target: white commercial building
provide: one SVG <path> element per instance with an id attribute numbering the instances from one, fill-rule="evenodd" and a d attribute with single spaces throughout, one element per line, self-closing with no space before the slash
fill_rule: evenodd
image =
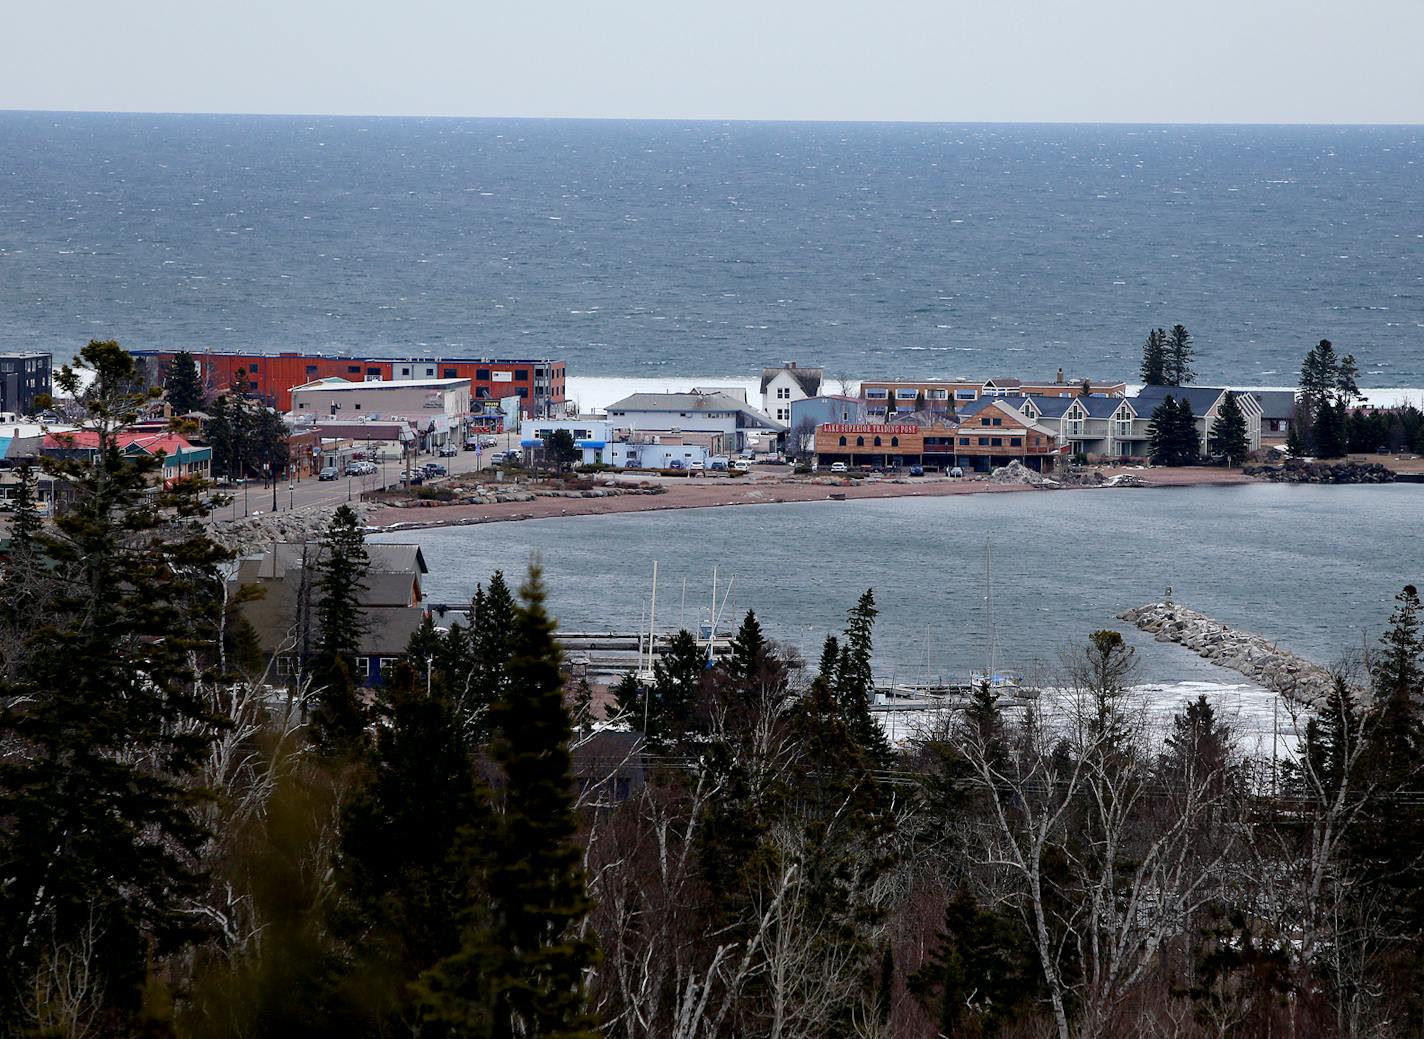
<path id="1" fill-rule="evenodd" d="M 326 378 L 291 389 L 293 418 L 297 420 L 387 421 L 402 418 L 427 440 L 427 448 L 463 438 L 470 415 L 472 382 L 467 378 L 350 382 L 341 379 Z"/>
<path id="2" fill-rule="evenodd" d="M 748 447 L 748 436 L 763 432 L 774 435 L 785 432 L 786 427 L 745 403 L 723 393 L 636 393 L 608 406 L 607 416 L 614 429 L 633 433 L 666 434 L 683 437 L 694 436 L 714 454 L 739 452 Z"/>
<path id="3" fill-rule="evenodd" d="M 552 433 L 559 430 L 569 431 L 582 454 L 581 463 L 586 465 L 609 464 L 606 453 L 613 438 L 611 423 L 605 418 L 582 416 L 570 419 L 524 419 L 520 425 L 520 446 L 527 450 L 541 448 Z"/>

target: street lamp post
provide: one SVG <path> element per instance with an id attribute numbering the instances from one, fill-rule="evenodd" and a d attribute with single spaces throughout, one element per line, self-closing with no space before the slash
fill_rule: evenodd
<path id="1" fill-rule="evenodd" d="M 295 483 L 289 476 L 289 511 L 294 510 L 294 489 Z"/>
<path id="2" fill-rule="evenodd" d="M 272 512 L 277 512 L 279 507 L 277 494 L 278 494 L 277 478 L 275 465 L 269 463 L 268 467 L 272 488 Z"/>

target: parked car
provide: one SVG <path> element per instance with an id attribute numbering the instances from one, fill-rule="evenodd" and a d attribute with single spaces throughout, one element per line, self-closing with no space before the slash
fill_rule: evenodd
<path id="1" fill-rule="evenodd" d="M 733 463 L 733 468 L 737 470 L 737 471 L 746 472 L 750 471 L 751 465 L 749 460 L 744 458 L 738 458 Z"/>
<path id="2" fill-rule="evenodd" d="M 412 473 L 401 475 L 401 483 L 410 486 L 421 486 L 425 481 L 426 477 L 423 471 L 415 469 Z"/>
<path id="3" fill-rule="evenodd" d="M 338 470 L 335 464 L 329 464 L 319 471 L 319 480 L 324 481 L 332 481 L 338 478 Z"/>
<path id="4" fill-rule="evenodd" d="M 499 442 L 499 438 L 494 435 L 487 434 L 479 437 L 479 444 L 483 447 L 490 447 L 497 446 Z"/>
<path id="5" fill-rule="evenodd" d="M 700 472 L 705 470 L 705 464 L 701 461 L 693 460 L 688 465 L 688 470 L 691 472 Z"/>
<path id="6" fill-rule="evenodd" d="M 964 474 L 963 468 L 956 466 L 951 468 L 948 475 L 953 478 L 962 478 Z"/>
<path id="7" fill-rule="evenodd" d="M 842 462 L 836 462 L 831 465 L 830 470 L 833 473 L 843 474 L 848 472 L 848 467 L 846 463 Z"/>
<path id="8" fill-rule="evenodd" d="M 441 446 L 438 453 L 440 457 L 455 457 L 458 453 L 458 448 L 453 444 L 446 444 Z"/>
<path id="9" fill-rule="evenodd" d="M 428 462 L 421 466 L 421 470 L 428 476 L 444 476 L 448 475 L 448 468 L 440 463 Z"/>
<path id="10" fill-rule="evenodd" d="M 470 451 L 475 450 L 481 446 L 481 439 L 475 436 L 471 436 L 466 438 L 463 445 L 465 450 Z"/>
<path id="11" fill-rule="evenodd" d="M 925 475 L 925 471 L 923 465 L 911 465 L 908 471 L 908 475 L 912 477 L 921 477 Z"/>
<path id="12" fill-rule="evenodd" d="M 680 459 L 670 459 L 666 468 L 673 470 L 683 470 L 685 467 L 684 462 Z"/>

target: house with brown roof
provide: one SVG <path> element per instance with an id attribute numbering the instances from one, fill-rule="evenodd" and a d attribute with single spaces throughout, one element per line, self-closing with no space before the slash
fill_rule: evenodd
<path id="1" fill-rule="evenodd" d="M 306 670 L 320 635 L 316 620 L 320 594 L 317 588 L 318 568 L 324 548 L 320 542 L 296 543 L 278 542 L 240 558 L 228 584 L 231 596 L 240 589 L 255 588 L 261 593 L 240 605 L 242 617 L 253 627 L 263 654 L 275 661 L 271 672 L 278 683 L 295 682 Z M 353 667 L 359 684 L 376 686 L 405 652 L 411 636 L 420 626 L 425 615 L 422 579 L 429 571 L 418 544 L 367 544 L 369 566 L 359 598 L 364 622 Z"/>

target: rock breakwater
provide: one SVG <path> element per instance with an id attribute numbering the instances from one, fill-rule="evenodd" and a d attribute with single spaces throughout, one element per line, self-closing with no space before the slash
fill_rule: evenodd
<path id="1" fill-rule="evenodd" d="M 1328 694 L 1334 680 L 1328 669 L 1280 647 L 1259 634 L 1233 629 L 1209 616 L 1176 603 L 1160 602 L 1143 605 L 1120 613 L 1117 617 L 1155 635 L 1156 640 L 1179 644 L 1214 664 L 1237 671 L 1263 687 L 1304 705 L 1314 704 Z"/>

